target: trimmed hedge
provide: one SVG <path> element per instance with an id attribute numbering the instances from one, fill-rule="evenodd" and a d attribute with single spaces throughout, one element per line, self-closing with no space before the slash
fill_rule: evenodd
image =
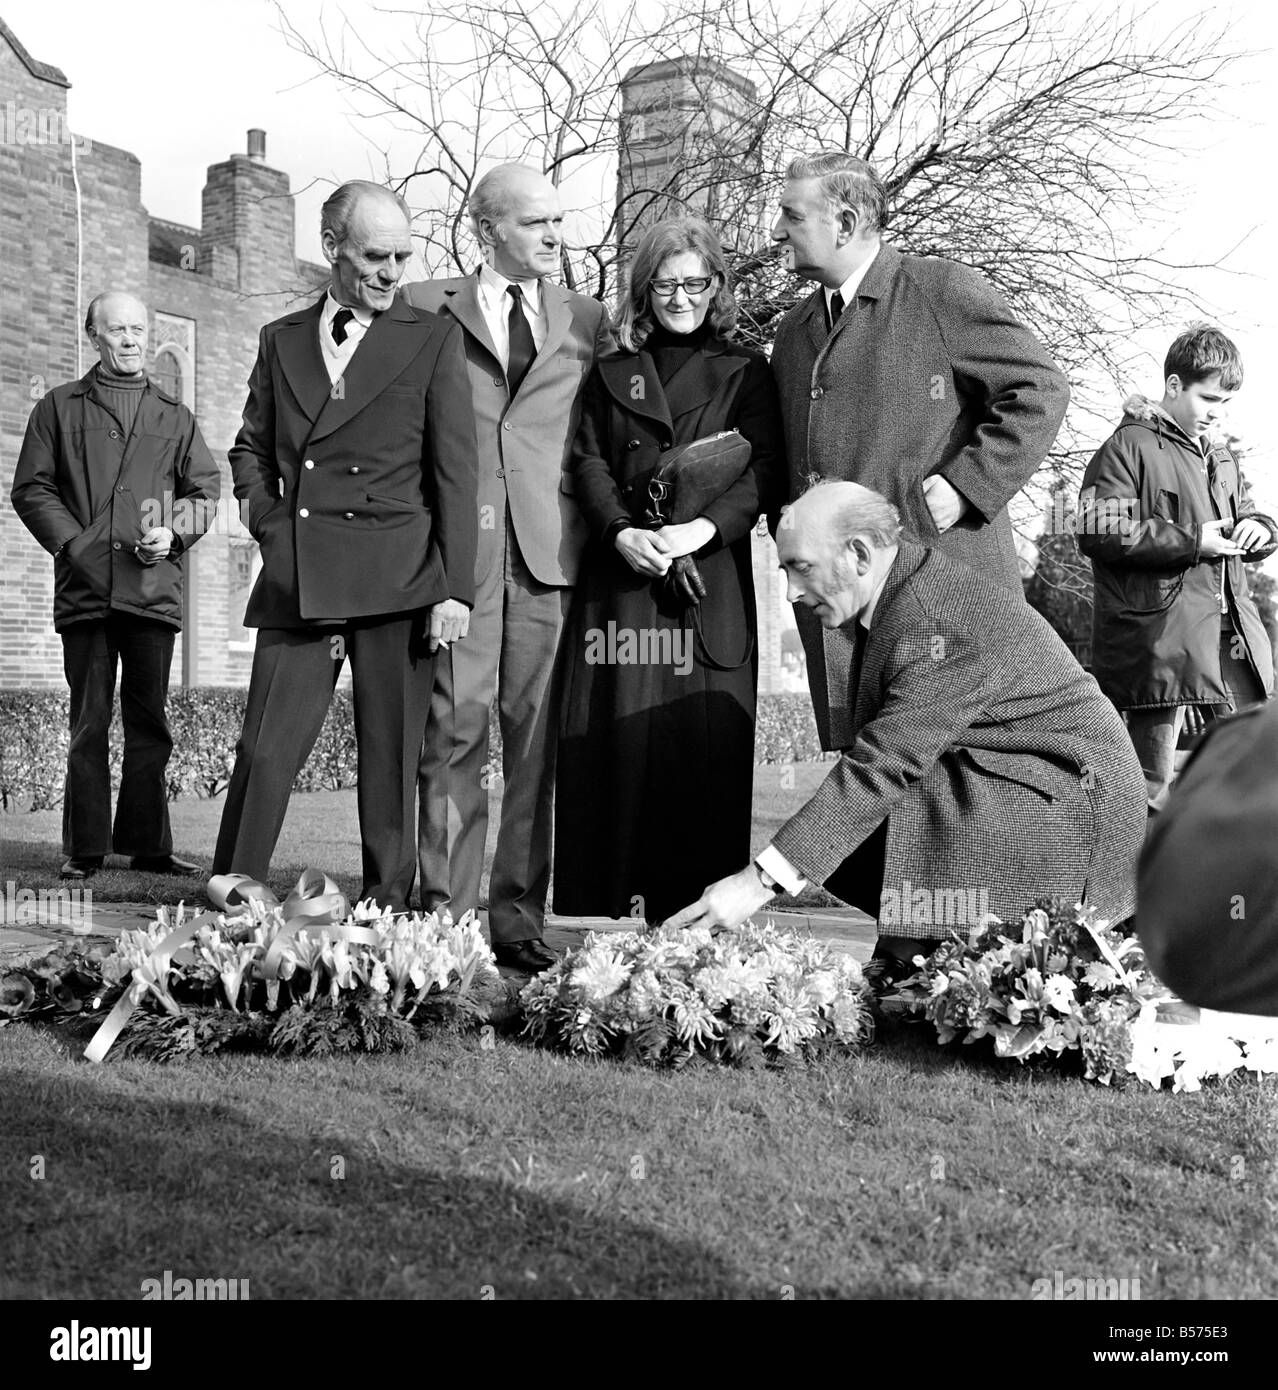
<path id="1" fill-rule="evenodd" d="M 66 691 L 0 691 L 0 809 L 41 810 L 61 804 L 68 742 L 68 697 Z M 167 771 L 169 799 L 187 795 L 210 797 L 223 791 L 230 779 L 247 691 L 239 687 L 172 688 L 167 705 L 174 747 Z M 791 763 L 821 758 L 810 701 L 806 695 L 760 696 L 756 724 L 756 761 L 763 763 Z M 338 690 L 311 755 L 294 784 L 294 791 L 315 791 L 354 787 L 357 780 L 357 762 L 349 690 Z M 123 738 L 117 701 L 110 742 L 112 782 L 118 787 Z M 502 748 L 494 709 L 491 727 L 491 761 L 499 768 Z"/>

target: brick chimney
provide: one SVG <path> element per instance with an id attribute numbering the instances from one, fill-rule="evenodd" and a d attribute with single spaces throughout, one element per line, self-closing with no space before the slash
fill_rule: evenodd
<path id="1" fill-rule="evenodd" d="M 758 174 L 758 158 L 751 150 L 758 91 L 752 82 L 720 63 L 702 58 L 675 58 L 632 68 L 621 81 L 622 106 L 617 198 L 623 209 L 618 229 L 625 250 L 634 245 L 642 228 L 665 216 L 690 213 L 711 219 L 739 216 L 738 198 L 729 198 L 722 207 L 718 189 Z M 626 227 L 636 218 L 638 222 L 626 235 Z"/>
<path id="2" fill-rule="evenodd" d="M 209 167 L 202 199 L 202 272 L 252 295 L 283 293 L 295 284 L 294 204 L 287 175 L 265 164 L 265 132 L 259 129 L 248 130 L 247 154 L 233 155 L 224 162 Z"/>

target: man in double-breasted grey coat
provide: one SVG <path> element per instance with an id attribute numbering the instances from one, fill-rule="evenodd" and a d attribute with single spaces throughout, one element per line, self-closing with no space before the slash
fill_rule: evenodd
<path id="1" fill-rule="evenodd" d="M 798 497 L 813 475 L 855 481 L 880 492 L 896 506 L 910 535 L 1021 593 L 1007 502 L 1029 481 L 1054 441 L 1068 402 L 1068 385 L 1048 353 L 980 274 L 946 259 L 904 255 L 880 239 L 886 216 L 886 190 L 871 165 L 841 152 L 795 160 L 790 164 L 771 238 L 786 251 L 796 274 L 817 282 L 816 290 L 786 316 L 778 331 L 772 360 L 781 395 L 791 482 L 789 498 Z M 801 609 L 797 615 L 820 726 L 830 637 Z M 821 725 L 824 747 L 838 744 Z"/>
<path id="2" fill-rule="evenodd" d="M 909 959 L 920 940 L 943 939 L 953 927 L 965 934 L 986 911 L 1013 921 L 1044 894 L 1086 902 L 1113 921 L 1133 911 L 1135 867 L 1146 824 L 1144 779 L 1119 715 L 1043 618 L 1005 587 L 901 536 L 898 513 L 881 495 L 844 481 L 817 485 L 782 515 L 777 545 L 793 602 L 804 605 L 850 654 L 837 698 L 850 715 L 839 761 L 808 803 L 786 823 L 748 868 L 707 888 L 699 902 L 671 919 L 676 924 L 736 925 L 782 887 L 794 893 L 813 880 L 880 919 L 880 953 Z"/>

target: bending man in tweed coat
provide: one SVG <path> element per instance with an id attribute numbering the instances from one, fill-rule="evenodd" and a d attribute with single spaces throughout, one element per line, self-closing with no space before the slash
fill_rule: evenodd
<path id="1" fill-rule="evenodd" d="M 778 331 L 772 360 L 781 395 L 793 501 L 814 476 L 852 480 L 881 493 L 896 507 L 909 534 L 1022 594 L 1007 503 L 1030 479 L 1054 442 L 1068 402 L 1068 384 L 1043 347 L 978 272 L 945 259 L 904 255 L 880 240 L 887 213 L 885 186 L 869 164 L 839 151 L 792 161 L 771 236 L 787 253 L 795 273 L 818 286 L 785 317 Z M 828 648 L 835 640 L 801 608 L 797 615 L 824 748 L 840 747 L 845 736 L 825 728 L 823 710 Z"/>
<path id="2" fill-rule="evenodd" d="M 839 761 L 816 793 L 748 867 L 710 888 L 672 924 L 736 925 L 781 889 L 798 893 L 810 879 L 880 919 L 879 954 L 909 960 L 921 940 L 944 939 L 952 927 L 963 933 L 987 910 L 1012 920 L 1043 894 L 1085 901 L 1113 920 L 1133 911 L 1135 867 L 1146 821 L 1144 779 L 1120 717 L 1042 617 L 998 583 L 958 566 L 941 553 L 903 539 L 897 511 L 879 494 L 845 481 L 816 486 L 782 515 L 777 547 L 792 601 L 807 607 L 845 650 L 840 688 L 850 730 Z"/>

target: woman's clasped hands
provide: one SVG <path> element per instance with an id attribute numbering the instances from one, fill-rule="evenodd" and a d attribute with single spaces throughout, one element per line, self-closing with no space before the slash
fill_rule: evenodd
<path id="1" fill-rule="evenodd" d="M 633 527 L 624 529 L 616 535 L 615 547 L 637 573 L 651 577 L 662 577 L 667 573 L 673 560 L 685 555 L 691 555 L 712 540 L 717 531 L 714 524 L 704 517 L 698 517 L 686 523 L 666 525 L 654 531 Z"/>

